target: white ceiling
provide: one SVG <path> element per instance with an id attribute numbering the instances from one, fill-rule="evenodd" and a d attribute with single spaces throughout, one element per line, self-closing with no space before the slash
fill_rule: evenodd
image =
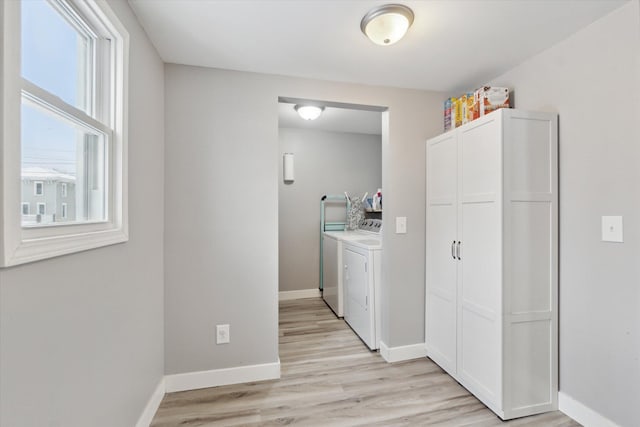
<path id="1" fill-rule="evenodd" d="M 406 37 L 393 46 L 376 46 L 360 32 L 360 20 L 374 6 L 396 1 L 356 0 L 129 0 L 146 31 L 165 62 L 367 84 L 444 91 L 453 95 L 479 86 L 533 55 L 547 48 L 624 3 L 626 0 L 409 0 L 401 2 L 414 10 L 415 20 Z"/>
<path id="2" fill-rule="evenodd" d="M 453 95 L 476 88 L 537 53 L 549 47 L 619 6 L 627 0 L 408 0 L 401 2 L 414 10 L 415 20 L 406 37 L 395 45 L 383 47 L 373 44 L 361 33 L 359 24 L 366 12 L 375 6 L 396 1 L 362 0 L 129 0 L 141 23 L 165 62 L 338 81 L 441 91 Z M 344 132 L 380 134 L 381 113 L 328 107 L 317 121 L 307 122 L 300 119 L 289 104 L 280 104 L 280 126 Z"/>

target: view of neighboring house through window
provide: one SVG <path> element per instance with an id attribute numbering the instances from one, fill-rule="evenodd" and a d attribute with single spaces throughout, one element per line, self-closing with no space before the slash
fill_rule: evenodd
<path id="1" fill-rule="evenodd" d="M 22 187 L 34 186 L 33 196 L 44 196 L 51 209 L 46 215 L 37 205 L 39 218 L 23 213 L 22 226 L 40 226 L 68 218 L 71 223 L 107 221 L 106 200 L 108 149 L 111 129 L 104 124 L 112 122 L 107 97 L 109 83 L 98 79 L 96 69 L 100 66 L 108 68 L 109 55 L 104 54 L 109 48 L 110 40 L 98 37 L 90 23 L 84 21 L 71 5 L 62 0 L 21 1 L 22 39 L 21 71 L 23 79 L 21 117 Z M 60 215 L 61 203 L 58 198 L 74 198 L 64 206 L 70 211 Z"/>
<path id="2" fill-rule="evenodd" d="M 40 215 L 45 215 L 46 213 L 46 204 L 44 203 L 37 203 L 37 214 Z"/>
<path id="3" fill-rule="evenodd" d="M 67 205 L 66 203 L 62 203 L 61 206 L 61 218 L 63 219 L 67 219 Z"/>
<path id="4" fill-rule="evenodd" d="M 29 215 L 30 213 L 30 204 L 28 203 L 23 202 L 22 205 L 22 215 Z"/>

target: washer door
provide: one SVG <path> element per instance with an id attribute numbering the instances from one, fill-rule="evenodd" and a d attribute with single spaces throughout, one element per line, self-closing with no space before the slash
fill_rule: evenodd
<path id="1" fill-rule="evenodd" d="M 344 281 L 346 297 L 347 301 L 345 313 L 345 319 L 352 328 L 369 347 L 372 347 L 373 341 L 371 336 L 372 326 L 370 322 L 369 309 L 369 304 L 370 298 L 369 294 L 368 265 L 368 257 L 351 249 L 349 246 L 345 246 L 343 254 L 344 268 Z"/>

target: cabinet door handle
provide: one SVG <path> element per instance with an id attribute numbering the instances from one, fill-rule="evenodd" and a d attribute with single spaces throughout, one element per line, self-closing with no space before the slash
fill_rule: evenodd
<path id="1" fill-rule="evenodd" d="M 456 251 L 457 255 L 457 259 L 460 260 L 461 260 L 461 241 L 458 241 L 457 244 L 457 249 Z"/>
<path id="2" fill-rule="evenodd" d="M 451 253 L 452 257 L 455 261 L 456 258 L 455 253 L 455 247 L 456 241 L 454 241 L 456 240 L 452 241 L 451 248 Z"/>

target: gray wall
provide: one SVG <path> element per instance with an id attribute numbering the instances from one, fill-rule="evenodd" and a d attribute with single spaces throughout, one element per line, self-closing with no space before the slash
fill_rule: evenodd
<path id="1" fill-rule="evenodd" d="M 390 107 L 385 114 L 390 137 L 383 141 L 383 186 L 385 193 L 385 217 L 383 275 L 386 283 L 383 295 L 383 340 L 387 345 L 394 346 L 424 342 L 424 140 L 441 131 L 441 94 L 422 91 L 376 87 L 175 65 L 166 65 L 166 98 L 165 288 L 166 294 L 165 343 L 167 374 L 273 362 L 278 361 L 278 188 L 280 159 L 278 144 L 278 96 Z M 220 346 L 213 344 L 216 323 L 230 323 L 231 344 Z M 408 234 L 393 235 L 392 219 L 396 216 L 408 216 Z M 190 191 L 194 182 L 200 183 L 200 191 Z"/>
<path id="2" fill-rule="evenodd" d="M 129 111 L 129 200 L 130 240 L 126 243 L 0 270 L 0 425 L 8 427 L 19 426 L 109 427 L 134 425 L 163 374 L 163 138 L 163 65 L 126 2 L 113 0 L 110 4 L 130 33 L 131 43 Z"/>
<path id="3" fill-rule="evenodd" d="M 362 195 L 366 192 L 372 193 L 382 186 L 381 143 L 381 135 L 375 135 L 318 131 L 303 129 L 279 128 L 280 161 L 279 170 L 279 291 L 286 291 L 309 289 L 317 289 L 319 284 L 319 242 L 320 198 L 326 194 L 342 194 L 346 191 L 351 195 Z M 295 173 L 295 181 L 289 185 L 282 180 L 282 156 L 284 152 L 294 153 Z M 345 208 L 339 205 L 326 209 L 329 219 L 344 221 Z"/>
<path id="4" fill-rule="evenodd" d="M 640 426 L 640 277 L 640 196 L 638 190 L 640 179 L 640 131 L 638 127 L 640 90 L 640 12 L 637 1 L 633 1 L 553 47 L 494 80 L 495 85 L 514 87 L 517 108 L 558 112 L 560 123 L 560 283 L 560 388 L 562 392 L 623 426 Z M 601 219 L 603 215 L 624 215 L 624 244 L 601 242 Z"/>

